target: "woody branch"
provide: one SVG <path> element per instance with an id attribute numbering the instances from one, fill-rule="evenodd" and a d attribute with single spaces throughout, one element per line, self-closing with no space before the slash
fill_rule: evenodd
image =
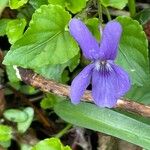
<path id="1" fill-rule="evenodd" d="M 70 86 L 55 82 L 56 81 L 46 79 L 43 77 L 35 73 L 31 70 L 27 69 L 24 69 L 20 67 L 18 67 L 18 70 L 21 78 L 23 82 L 32 86 L 38 88 L 42 91 L 45 92 L 49 92 L 58 95 L 58 96 L 69 97 Z M 126 110 L 124 111 L 128 111 L 139 114 L 145 117 L 150 117 L 150 106 L 144 105 L 140 103 L 138 103 L 132 100 L 124 98 L 119 98 L 117 102 L 116 108 L 120 108 Z M 91 102 L 92 104 L 92 100 L 91 91 L 87 90 L 86 90 L 82 98 L 82 101 Z"/>

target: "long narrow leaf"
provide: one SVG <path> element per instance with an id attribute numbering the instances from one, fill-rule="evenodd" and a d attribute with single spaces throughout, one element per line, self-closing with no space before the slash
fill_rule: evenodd
<path id="1" fill-rule="evenodd" d="M 82 103 L 76 106 L 71 104 L 70 102 L 60 102 L 62 103 L 58 103 L 55 107 L 55 112 L 62 118 L 66 121 L 76 125 L 90 129 L 108 134 L 122 139 L 138 145 L 145 148 L 150 149 L 150 127 L 149 125 L 129 117 L 123 114 L 116 112 L 116 111 L 105 108 L 100 108 L 92 104 L 88 103 Z"/>

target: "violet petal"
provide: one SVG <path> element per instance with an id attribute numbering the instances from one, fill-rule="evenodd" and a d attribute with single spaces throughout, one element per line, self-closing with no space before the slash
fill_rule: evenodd
<path id="1" fill-rule="evenodd" d="M 84 92 L 90 83 L 91 80 L 92 70 L 94 66 L 95 65 L 91 64 L 87 66 L 74 78 L 74 80 L 72 82 L 71 87 L 70 96 L 72 103 L 77 104 L 79 103 L 82 96 Z"/>
<path id="2" fill-rule="evenodd" d="M 99 45 L 95 38 L 93 36 L 84 23 L 78 19 L 72 19 L 69 24 L 69 27 L 71 35 L 73 36 L 78 43 L 81 48 L 83 52 L 83 54 L 86 58 L 91 60 L 99 58 L 98 57 Z"/>
<path id="3" fill-rule="evenodd" d="M 124 95 L 130 88 L 130 81 L 127 73 L 119 67 L 115 65 L 112 65 L 112 70 L 108 72 L 103 72 L 95 70 L 93 71 L 92 78 L 92 94 L 95 104 L 101 107 L 106 107 L 111 108 L 115 106 L 117 102 L 117 99 Z"/>
<path id="4" fill-rule="evenodd" d="M 99 50 L 100 54 L 98 55 L 100 55 L 100 59 L 103 60 L 114 60 L 116 57 L 118 49 L 118 46 L 120 39 L 122 31 L 122 28 L 119 22 L 115 21 L 111 21 L 107 23 L 105 27 L 103 32 L 102 37 L 100 44 L 100 52 Z"/>
<path id="5" fill-rule="evenodd" d="M 96 105 L 100 106 L 101 107 L 106 107 L 110 108 L 114 106 L 115 106 L 115 105 L 117 101 L 116 97 L 115 96 L 115 92 L 113 82 L 112 84 L 109 76 L 105 76 L 96 70 L 94 70 L 92 76 L 92 93 L 93 99 Z"/>
<path id="6" fill-rule="evenodd" d="M 112 67 L 114 71 L 114 79 L 116 79 L 116 81 L 114 81 L 116 85 L 115 88 L 116 86 L 116 94 L 118 98 L 124 95 L 131 87 L 130 79 L 128 73 L 125 71 L 120 67 L 114 64 L 113 63 Z"/>

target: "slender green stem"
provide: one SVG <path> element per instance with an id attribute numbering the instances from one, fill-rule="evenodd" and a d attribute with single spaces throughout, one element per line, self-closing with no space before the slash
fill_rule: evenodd
<path id="1" fill-rule="evenodd" d="M 133 17 L 135 16 L 136 11 L 135 0 L 128 0 L 128 5 L 130 13 L 130 16 Z"/>
<path id="2" fill-rule="evenodd" d="M 65 134 L 66 134 L 68 130 L 72 127 L 72 124 L 69 124 L 57 134 L 55 136 L 56 138 L 60 138 Z"/>
<path id="3" fill-rule="evenodd" d="M 111 21 L 111 16 L 107 7 L 105 7 L 105 9 L 106 15 L 109 21 Z"/>
<path id="4" fill-rule="evenodd" d="M 102 26 L 103 21 L 102 10 L 101 1 L 99 0 L 97 0 L 98 10 L 98 12 L 100 24 Z"/>

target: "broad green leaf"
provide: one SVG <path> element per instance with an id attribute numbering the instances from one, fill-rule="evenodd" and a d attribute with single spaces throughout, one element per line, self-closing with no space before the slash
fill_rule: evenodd
<path id="1" fill-rule="evenodd" d="M 42 141 L 41 141 L 35 145 L 32 149 L 33 150 L 44 150 L 42 149 L 47 150 L 70 150 L 72 149 L 68 147 L 70 146 L 63 146 L 59 139 L 57 138 L 49 138 L 51 139 L 46 139 Z"/>
<path id="2" fill-rule="evenodd" d="M 72 72 L 76 67 L 79 63 L 80 58 L 80 54 L 77 55 L 65 63 L 64 64 L 50 65 L 43 66 L 39 68 L 35 68 L 35 70 L 34 71 L 38 73 L 48 79 L 52 79 L 58 81 L 58 82 L 62 82 L 63 78 L 62 75 L 63 77 L 63 72 L 66 67 L 69 67 L 69 70 Z"/>
<path id="3" fill-rule="evenodd" d="M 10 43 L 13 44 L 19 39 L 22 37 L 26 24 L 26 20 L 24 19 L 17 19 L 10 21 L 7 23 L 6 32 L 7 35 Z"/>
<path id="4" fill-rule="evenodd" d="M 40 7 L 41 5 L 48 4 L 48 1 L 46 0 L 29 0 L 29 3 L 36 9 Z"/>
<path id="5" fill-rule="evenodd" d="M 12 137 L 12 128 L 8 126 L 4 125 L 0 125 L 0 141 L 2 142 L 9 141 Z"/>
<path id="6" fill-rule="evenodd" d="M 9 0 L 9 5 L 11 9 L 16 9 L 22 6 L 28 2 L 28 0 Z"/>
<path id="7" fill-rule="evenodd" d="M 23 133 L 28 129 L 32 122 L 34 116 L 34 112 L 33 108 L 29 107 L 26 108 L 22 111 L 26 112 L 26 113 L 28 116 L 27 120 L 23 122 L 18 122 L 17 124 L 17 128 L 20 133 Z"/>
<path id="8" fill-rule="evenodd" d="M 55 112 L 63 119 L 66 121 L 75 125 L 90 129 L 111 135 L 122 139 L 140 146 L 144 148 L 146 148 L 150 149 L 150 126 L 144 123 L 134 119 L 122 114 L 110 109 L 97 107 L 98 106 L 88 103 L 83 103 L 83 102 L 78 105 L 74 105 L 67 101 L 57 103 L 54 108 Z"/>
<path id="9" fill-rule="evenodd" d="M 107 6 L 113 7 L 119 9 L 123 9 L 126 5 L 128 1 L 129 0 L 101 0 L 101 2 L 104 7 L 109 7 Z"/>
<path id="10" fill-rule="evenodd" d="M 91 19 L 87 19 L 85 22 L 85 23 L 89 29 L 99 42 L 100 40 L 100 35 L 99 26 L 99 22 L 98 18 L 89 18 Z"/>
<path id="11" fill-rule="evenodd" d="M 10 20 L 11 19 L 0 19 L 0 36 L 4 36 L 6 34 L 6 30 L 7 24 Z"/>
<path id="12" fill-rule="evenodd" d="M 59 5 L 63 7 L 65 7 L 73 13 L 76 13 L 80 11 L 84 8 L 85 8 L 86 4 L 86 1 L 88 0 L 48 0 L 49 3 L 55 5 Z"/>
<path id="13" fill-rule="evenodd" d="M 35 73 L 36 72 L 48 79 L 50 79 L 61 82 L 61 80 L 62 74 L 66 66 L 67 65 L 62 64 L 64 65 L 59 64 L 57 65 L 48 65 L 35 69 Z"/>
<path id="14" fill-rule="evenodd" d="M 68 12 L 63 9 L 62 7 L 55 5 L 43 5 L 38 9 L 37 9 L 33 16 L 28 29 L 25 33 L 23 37 L 16 42 L 15 43 L 5 57 L 4 62 L 4 64 L 9 65 L 14 65 L 21 66 L 25 68 L 36 68 L 52 64 L 62 64 L 68 61 L 79 53 L 79 49 L 76 43 L 67 30 L 66 32 L 65 30 L 66 26 L 68 23 L 71 17 Z"/>
<path id="15" fill-rule="evenodd" d="M 123 30 L 123 31 L 119 47 L 119 51 L 117 59 L 117 63 L 125 69 L 129 74 L 131 78 L 132 84 L 135 84 L 140 86 L 143 85 L 143 84 L 148 77 L 148 70 L 149 66 L 148 57 L 148 44 L 146 36 L 143 30 L 142 31 L 142 26 L 136 21 L 128 17 L 118 17 L 117 20 L 121 23 Z"/>
<path id="16" fill-rule="evenodd" d="M 6 119 L 13 122 L 23 122 L 27 120 L 28 119 L 28 115 L 25 111 L 17 109 L 7 109 L 9 110 L 5 110 L 3 114 Z"/>

